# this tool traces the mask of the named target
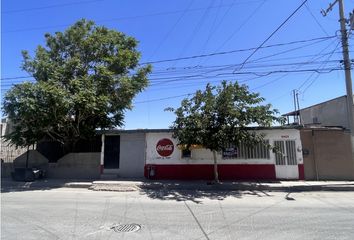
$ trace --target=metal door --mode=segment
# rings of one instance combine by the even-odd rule
[[[275,164],[276,174],[276,178],[279,179],[298,179],[299,177],[298,166],[296,155],[296,145],[294,140],[281,140],[279,141],[274,141],[275,153],[275,158],[276,166]]]
[[[118,169],[119,167],[120,144],[120,136],[105,136],[105,140],[104,157],[104,168],[107,169]]]

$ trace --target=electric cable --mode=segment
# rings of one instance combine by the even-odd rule
[[[242,69],[243,67],[247,62],[262,46],[271,38],[288,22],[291,18],[293,16],[297,13],[308,0],[304,0],[301,5],[294,10],[292,14],[288,17],[272,32],[252,53],[245,59],[243,63],[242,63],[240,68],[236,70],[236,69],[233,71],[238,71]]]

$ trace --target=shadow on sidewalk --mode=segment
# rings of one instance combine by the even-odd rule
[[[75,181],[76,180],[56,179],[44,179],[36,180],[32,182],[27,182],[15,181],[11,179],[1,179],[1,193],[18,192],[29,191],[40,190],[42,191],[54,189],[65,187],[66,184],[70,183]],[[83,181],[92,182],[92,180],[91,180],[80,180],[80,182],[85,182]]]
[[[145,195],[150,198],[154,199],[163,200],[188,201],[191,201],[198,204],[201,204],[203,199],[216,200],[223,200],[229,197],[236,198],[241,198],[248,195],[250,196],[265,197],[273,197],[270,193],[266,191],[254,190],[226,190],[216,185],[207,186],[205,182],[205,186],[192,186],[170,183],[164,183],[163,186],[159,186],[155,183],[150,183],[146,182],[139,186],[141,195]]]

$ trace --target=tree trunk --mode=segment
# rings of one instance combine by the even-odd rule
[[[214,168],[214,179],[216,183],[217,183],[221,182],[219,181],[218,172],[218,168],[216,155],[216,151],[213,151]]]
[[[26,165],[25,166],[27,170],[29,163],[29,146],[27,146],[26,159]]]

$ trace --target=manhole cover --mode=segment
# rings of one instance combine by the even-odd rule
[[[134,224],[120,224],[116,226],[113,226],[112,229],[116,232],[122,232],[126,233],[129,232],[133,232],[137,231],[141,229],[141,226],[137,224],[133,223]]]

